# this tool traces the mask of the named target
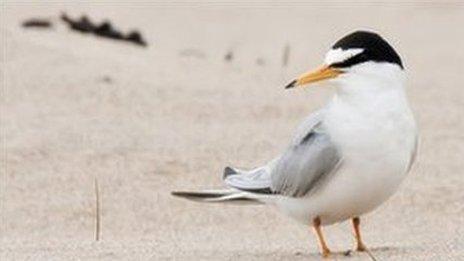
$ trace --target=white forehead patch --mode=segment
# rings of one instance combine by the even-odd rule
[[[331,50],[327,52],[325,59],[325,64],[330,65],[330,64],[342,62],[358,54],[362,53],[365,50],[361,48],[355,48],[344,50],[340,48],[336,48],[338,49],[331,49]]]

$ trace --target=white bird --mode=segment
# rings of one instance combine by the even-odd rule
[[[174,195],[205,202],[231,202],[239,200],[246,200],[274,205],[290,216],[306,224],[312,225],[319,241],[321,253],[326,258],[330,253],[320,227],[352,219],[356,240],[356,250],[364,251],[368,250],[361,239],[360,229],[360,216],[373,210],[387,199],[396,191],[410,169],[417,151],[417,128],[405,94],[405,72],[401,59],[394,49],[381,37],[374,32],[357,31],[344,37],[335,43],[325,56],[324,65],[314,71],[304,74],[285,87],[290,88],[321,81],[336,88],[335,94],[325,107],[313,113],[303,122],[287,149],[280,155],[264,166],[247,171],[225,167],[223,179],[229,189],[192,192],[173,192]]]

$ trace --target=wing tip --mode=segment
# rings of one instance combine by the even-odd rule
[[[230,176],[238,174],[238,172],[234,169],[228,166],[227,166],[224,168],[223,179],[225,179]]]
[[[171,194],[173,196],[184,198],[188,198],[193,199],[193,198],[198,199],[200,199],[217,198],[228,194],[226,193],[216,193],[212,192],[192,191],[172,191]]]

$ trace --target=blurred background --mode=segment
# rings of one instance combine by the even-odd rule
[[[170,197],[171,190],[221,187],[222,168],[227,165],[250,168],[269,160],[285,147],[298,123],[307,115],[325,102],[333,90],[321,88],[287,91],[282,88],[293,77],[321,63],[325,53],[337,39],[357,29],[374,30],[387,39],[401,55],[408,74],[408,95],[421,132],[418,161],[396,195],[365,219],[364,236],[377,260],[458,260],[464,258],[464,131],[464,29],[464,2],[307,2],[154,2],[142,1],[28,2],[2,1],[0,35],[1,66],[0,157],[0,260],[62,260],[66,259],[101,260],[191,260],[303,260],[319,258],[316,241],[307,227],[295,223],[271,208],[260,206],[244,207],[196,204]],[[353,247],[349,224],[327,227],[328,242],[338,252]],[[98,33],[70,29],[85,24],[82,16],[101,29]],[[97,215],[101,217],[98,242],[95,235]],[[98,180],[99,212],[96,201],[95,180]],[[353,254],[356,259],[370,259],[366,254]],[[139,36],[127,40],[131,31]]]

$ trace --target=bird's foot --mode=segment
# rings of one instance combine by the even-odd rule
[[[361,243],[358,243],[356,247],[356,251],[361,252],[363,252],[367,251],[367,248],[364,244],[360,242]]]
[[[331,253],[330,249],[326,248],[324,249],[323,249],[321,254],[323,258],[329,258],[331,254]]]

